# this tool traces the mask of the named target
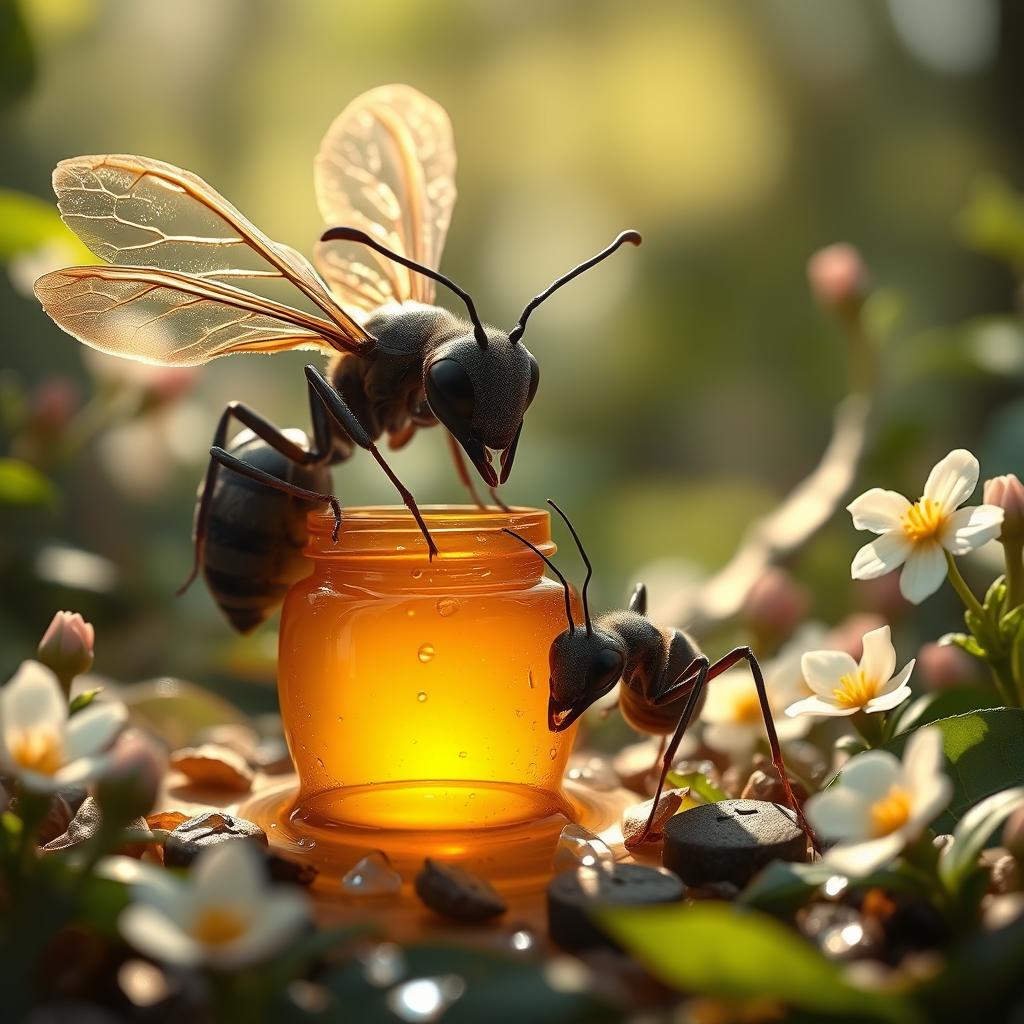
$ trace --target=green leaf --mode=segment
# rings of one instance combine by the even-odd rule
[[[773,861],[759,872],[738,898],[738,902],[754,909],[781,914],[794,911],[808,902],[815,892],[836,873],[821,864],[804,864],[781,861]]]
[[[941,645],[951,645],[959,647],[975,657],[981,659],[985,659],[985,652],[974,637],[968,634],[960,633],[948,633],[939,638],[938,643]]]
[[[964,619],[966,624],[978,643],[985,652],[985,657],[988,658],[999,653],[1000,649],[999,637],[993,632],[988,622],[980,616],[970,611],[964,611]]]
[[[992,175],[985,175],[974,182],[966,205],[958,217],[957,226],[961,238],[971,247],[1016,266],[1024,265],[1024,199],[1002,179]]]
[[[1021,632],[1021,628],[1024,623],[1024,605],[1020,605],[1008,611],[1000,618],[999,625],[1000,633],[1005,642],[1009,643],[1016,639]]]
[[[999,709],[1002,705],[1000,698],[992,688],[983,686],[966,686],[953,688],[937,693],[930,693],[906,702],[892,712],[897,715],[894,725],[893,735],[898,736],[939,720],[978,710]]]
[[[1016,787],[993,794],[970,809],[957,824],[953,832],[954,842],[943,851],[939,863],[940,876],[950,891],[956,892],[961,882],[977,865],[977,859],[992,834],[1017,808],[1024,805],[1024,787]]]
[[[13,458],[0,458],[0,504],[15,505],[28,505],[51,504],[55,501],[56,493],[50,480],[29,464]]]
[[[1005,580],[1003,576],[998,576],[990,585],[986,593],[983,603],[983,607],[995,617],[1003,613],[1007,591]]]
[[[862,1020],[904,1022],[918,1019],[910,1005],[900,996],[857,989],[844,980],[841,969],[790,928],[757,912],[742,912],[726,904],[679,905],[633,909],[605,909],[596,915],[604,928],[658,978],[683,992],[730,998],[777,999],[789,1006],[821,1014],[838,1014]]]
[[[103,690],[103,687],[97,687],[83,691],[71,700],[68,713],[69,717],[89,706]]]
[[[1024,709],[993,708],[940,719],[931,724],[942,731],[944,753],[948,762],[947,769],[953,783],[954,791],[949,808],[933,825],[940,832],[951,832],[957,823],[975,804],[994,793],[1013,787],[1024,785]],[[905,745],[912,732],[903,732],[883,747],[901,757]]]
[[[57,243],[66,250],[69,263],[96,264],[97,259],[62,221],[54,203],[29,194],[7,189],[0,189],[0,261],[7,262],[22,253],[31,252],[51,243]]]
[[[691,772],[669,772],[667,777],[668,785],[674,788],[684,788],[689,787],[690,791],[706,803],[713,803],[727,798],[727,794],[715,785],[702,773],[695,771]]]
[[[1024,685],[1024,631],[1021,631],[1014,639],[1011,647],[1010,658],[1010,667],[1012,676],[1019,687]]]

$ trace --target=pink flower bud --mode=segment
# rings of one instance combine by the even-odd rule
[[[815,253],[808,262],[807,271],[811,291],[821,305],[837,312],[848,313],[858,309],[867,292],[867,271],[859,251],[847,243],[838,243],[826,247]]]
[[[979,680],[978,663],[969,654],[954,645],[932,643],[922,645],[917,656],[917,674],[924,682],[928,689],[935,691],[968,684]]]
[[[69,691],[71,682],[76,675],[87,671],[92,667],[94,658],[94,627],[79,614],[66,611],[57,611],[38,645],[37,653],[38,660],[51,669],[63,684],[65,691]]]
[[[805,617],[809,609],[810,601],[806,589],[796,582],[788,572],[778,567],[769,567],[753,585],[747,595],[744,606],[745,617],[750,626],[760,634],[780,640],[788,638]]]
[[[29,418],[33,427],[45,434],[56,434],[66,426],[80,405],[79,390],[74,381],[67,377],[55,375],[46,378],[40,383],[31,396],[29,410]]]
[[[1024,540],[1024,485],[1014,473],[988,479],[984,485],[984,504],[994,505],[1003,509],[1004,517],[1000,539],[1019,543]]]
[[[122,733],[109,752],[107,766],[95,787],[95,796],[104,814],[120,821],[129,821],[147,814],[152,810],[157,800],[168,763],[167,755],[158,742],[139,730],[129,729]]]

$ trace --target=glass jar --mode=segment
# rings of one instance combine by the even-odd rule
[[[475,829],[507,826],[571,811],[561,785],[576,730],[551,734],[547,726],[549,646],[567,624],[562,586],[544,577],[541,559],[502,529],[512,528],[548,554],[555,551],[546,510],[482,511],[468,507],[427,507],[422,512],[441,554],[429,563],[423,539],[405,508],[347,508],[337,544],[331,541],[332,516],[316,512],[309,517],[310,576],[291,587],[283,607],[279,652],[279,692],[285,731],[300,783],[292,820],[314,830],[340,826],[397,830]],[[581,622],[575,593],[572,612]]]

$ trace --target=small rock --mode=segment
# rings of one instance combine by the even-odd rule
[[[60,792],[51,795],[48,812],[40,827],[36,841],[39,846],[43,846],[65,834],[76,812]]]
[[[175,828],[167,838],[164,848],[164,861],[168,867],[181,867],[190,865],[202,851],[227,841],[242,840],[251,842],[265,849],[269,847],[267,835],[262,828],[254,823],[226,813],[216,812],[207,812],[187,820]]]
[[[749,777],[740,794],[742,799],[763,801],[788,806],[788,798],[778,772],[772,764],[765,767],[756,768]],[[802,805],[808,796],[806,789],[800,782],[790,776],[789,781],[797,801]]]
[[[660,798],[650,831],[643,842],[652,844],[660,842],[663,838],[663,831],[665,823],[680,810],[689,797],[689,788],[666,790]],[[650,816],[654,798],[632,806],[623,811],[622,828],[625,846],[630,849],[640,845],[638,841]],[[689,800],[690,806],[695,806],[695,801]]]
[[[505,902],[489,883],[458,866],[446,864],[427,858],[424,863],[424,867],[415,878],[415,891],[424,904],[443,916],[465,921],[481,921],[504,913],[507,909]]]
[[[269,876],[272,882],[297,885],[306,888],[314,883],[320,871],[312,864],[296,861],[272,851],[267,854],[266,860]]]
[[[701,886],[711,882],[727,881],[742,888],[760,869],[773,860],[802,861],[807,859],[806,838],[796,823],[793,813],[772,803],[739,799],[702,805],[682,812],[669,819],[664,828],[663,864],[678,874],[687,885]]]
[[[87,797],[83,802],[68,825],[66,831],[41,847],[42,852],[49,853],[73,849],[93,839],[99,832],[103,822],[102,811],[97,801],[91,797]],[[116,852],[121,855],[139,859],[154,849],[150,843],[132,843],[122,845]],[[140,817],[128,823],[127,828],[148,834],[149,829],[145,819]]]
[[[340,879],[341,890],[348,895],[361,897],[392,896],[400,892],[402,885],[402,878],[393,868],[387,855],[380,851],[373,851],[360,860]]]
[[[198,747],[181,748],[171,755],[170,762],[171,766],[186,776],[189,781],[198,786],[235,792],[248,792],[253,782],[253,773],[244,757],[227,747],[213,744],[205,744]]]
[[[684,886],[678,877],[666,869],[634,864],[619,864],[610,868],[582,867],[556,875],[547,888],[547,905],[549,933],[553,941],[566,950],[577,951],[602,947],[618,948],[614,942],[597,927],[592,916],[593,911],[606,907],[633,907],[677,902],[684,897]]]
[[[570,823],[561,829],[554,857],[553,869],[556,874],[561,871],[573,869],[580,866],[609,866],[615,863],[614,854],[608,845],[599,837],[585,828],[574,823]]]

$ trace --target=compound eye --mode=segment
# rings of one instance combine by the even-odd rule
[[[604,647],[599,650],[591,661],[588,683],[588,688],[593,688],[599,686],[606,686],[609,682],[613,683],[619,679],[624,668],[624,660],[620,652],[608,647]]]
[[[527,408],[532,402],[538,389],[540,372],[539,366],[536,359],[531,354],[530,359],[530,379],[527,400]]]
[[[432,365],[427,375],[426,397],[433,411],[443,422],[462,421],[468,424],[473,418],[475,406],[475,396],[472,382],[464,367],[453,359],[440,359]]]

